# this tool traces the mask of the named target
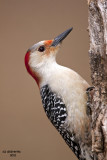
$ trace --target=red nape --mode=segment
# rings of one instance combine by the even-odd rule
[[[39,82],[40,80],[36,73],[33,72],[29,65],[30,53],[30,51],[28,51],[25,56],[25,65],[28,72],[36,81],[39,87]]]

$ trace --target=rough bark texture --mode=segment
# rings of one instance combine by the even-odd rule
[[[88,17],[89,25],[90,47],[89,54],[90,59],[91,77],[92,81],[92,85],[95,86],[93,98],[92,103],[92,150],[97,154],[98,160],[107,160],[107,0],[88,0],[89,14],[89,19]]]

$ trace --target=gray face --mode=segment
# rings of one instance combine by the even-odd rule
[[[40,41],[42,42],[39,42],[33,45],[33,46],[29,48],[27,52],[33,52],[37,50],[41,45],[44,45],[44,41]]]

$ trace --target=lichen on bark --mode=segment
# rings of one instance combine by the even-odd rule
[[[92,119],[92,149],[97,155],[98,156],[98,160],[107,160],[107,0],[88,0],[89,15],[88,16],[89,26],[90,46],[89,53],[90,61],[91,77],[92,81],[92,85],[95,86],[93,98],[92,103]]]

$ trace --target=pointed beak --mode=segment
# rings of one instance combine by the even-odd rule
[[[52,44],[50,45],[52,46],[56,46],[66,38],[68,34],[72,31],[73,28],[71,28],[67,30],[62,33],[55,38],[54,39]]]

